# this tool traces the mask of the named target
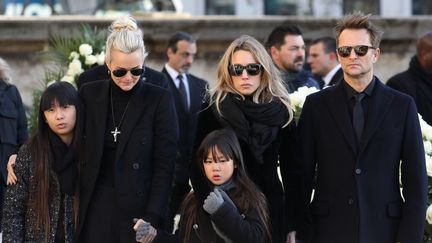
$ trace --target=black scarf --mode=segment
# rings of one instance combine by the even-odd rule
[[[60,188],[62,193],[69,195],[74,195],[75,190],[75,186],[77,178],[77,168],[75,152],[71,146],[67,146],[57,135],[50,130],[49,133],[49,138],[52,150],[53,158],[52,164],[51,164],[53,171],[57,173],[59,180]]]
[[[280,100],[275,98],[271,103],[259,104],[253,102],[249,96],[243,101],[241,97],[232,93],[228,93],[224,100],[220,104],[220,108],[222,115],[222,117],[218,115],[214,105],[213,110],[221,123],[230,127],[234,130],[238,138],[248,144],[251,152],[257,163],[264,164],[263,155],[264,152],[276,138],[280,128],[288,121],[289,115],[287,108]]]

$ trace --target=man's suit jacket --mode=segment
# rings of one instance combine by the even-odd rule
[[[119,225],[120,232],[130,232],[129,238],[134,240],[135,234],[132,228],[132,218],[143,218],[157,225],[165,216],[172,180],[173,169],[178,135],[177,120],[171,94],[168,90],[140,81],[135,85],[140,85],[131,98],[128,110],[125,116],[119,141],[117,147],[115,162],[116,166],[114,188],[116,196],[111,203],[115,203],[117,208],[123,211],[118,213],[121,217]],[[105,80],[92,82],[83,86],[80,91],[85,107],[85,155],[80,172],[80,204],[78,238],[85,222],[88,209],[94,193],[102,163],[104,148],[104,140],[109,109],[109,93],[111,82]],[[123,225],[127,229],[120,229]],[[121,242],[130,242],[123,239]]]
[[[343,72],[342,68],[339,68],[338,70],[333,76],[328,85],[328,86],[332,86],[337,84],[343,81]]]
[[[389,88],[377,79],[370,102],[361,141],[357,147],[354,131],[348,109],[348,99],[342,83],[311,95],[307,97],[299,122],[300,137],[308,196],[305,197],[306,211],[310,211],[314,236],[313,242],[358,243],[422,242],[427,196],[427,178],[425,168],[425,157],[421,133],[416,108],[412,98]],[[317,172],[314,197],[310,204],[310,195],[316,167]],[[399,166],[401,162],[401,179],[404,189],[402,199],[399,184]]]
[[[78,78],[76,82],[78,89],[84,84],[89,82],[101,80],[106,80],[112,78],[108,73],[108,67],[104,64],[105,65],[96,66],[90,69],[83,72]],[[141,79],[150,83],[164,88],[168,88],[168,82],[163,74],[157,71],[146,66],[144,66],[144,72],[141,76]]]
[[[190,101],[189,111],[185,108],[182,101],[177,87],[165,68],[163,68],[162,73],[165,74],[169,84],[169,89],[172,93],[174,98],[175,104],[179,125],[179,140],[176,161],[175,172],[175,176],[174,180],[177,182],[183,182],[187,183],[189,179],[189,165],[193,158],[191,156],[192,147],[195,140],[195,136],[197,123],[198,113],[201,108],[206,90],[206,81],[188,73],[187,78],[189,87]]]

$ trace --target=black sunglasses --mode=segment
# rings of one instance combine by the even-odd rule
[[[128,70],[124,69],[117,69],[113,71],[112,72],[115,77],[122,77],[126,75],[129,70],[130,72],[131,74],[135,76],[140,76],[144,71],[144,69],[142,68],[135,68]]]
[[[246,70],[247,74],[253,76],[258,75],[260,72],[262,68],[263,67],[259,64],[248,64],[245,66],[238,64],[231,64],[233,65],[229,65],[229,74],[233,76],[241,76],[243,72],[243,70]]]
[[[337,48],[337,50],[338,54],[342,57],[348,57],[351,53],[352,49],[354,49],[355,54],[358,56],[362,56],[366,55],[369,49],[377,49],[375,48],[370,46],[362,45],[358,45],[356,46],[344,46]]]

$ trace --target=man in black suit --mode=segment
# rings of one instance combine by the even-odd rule
[[[413,97],[416,103],[417,109],[427,123],[432,125],[432,30],[422,36],[417,43],[417,53],[411,59],[408,69],[390,78],[387,83],[388,86],[409,95]]]
[[[110,79],[110,76],[108,68],[106,64],[98,66],[92,67],[92,68],[81,73],[77,80],[77,88],[80,89],[83,84],[88,83],[94,81],[102,80],[106,80]],[[141,76],[141,80],[155,85],[164,88],[168,88],[168,82],[163,74],[159,72],[144,65],[143,67],[144,71]]]
[[[322,37],[316,39],[312,41],[309,48],[308,61],[312,73],[316,78],[319,84],[321,89],[334,85],[338,83],[343,80],[343,72],[339,63],[338,58],[336,52],[336,40],[332,37]]]
[[[369,21],[370,15],[355,13],[341,18],[336,27],[338,57],[344,73],[344,80],[338,84],[308,96],[304,105],[299,122],[299,132],[307,190],[304,200],[308,214],[303,217],[311,219],[309,227],[304,227],[299,236],[312,229],[312,242],[353,243],[378,243],[403,242],[418,243],[422,242],[427,200],[427,178],[422,137],[415,104],[412,98],[383,85],[379,79],[373,75],[373,64],[378,60],[380,53],[379,45],[382,32]],[[315,172],[316,176],[314,197],[311,202],[311,195]],[[401,192],[399,179],[403,187]]]
[[[179,140],[175,168],[174,180],[170,202],[167,223],[167,230],[171,231],[173,227],[173,220],[184,198],[190,190],[189,181],[189,167],[194,158],[191,155],[191,151],[195,137],[197,118],[197,114],[201,107],[205,93],[206,81],[188,73],[197,51],[196,41],[190,34],[183,32],[177,32],[169,39],[166,52],[168,60],[162,71],[166,76],[169,83],[169,87],[174,97],[179,125]]]

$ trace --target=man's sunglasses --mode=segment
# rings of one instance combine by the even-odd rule
[[[117,69],[113,71],[112,72],[115,77],[122,77],[126,75],[128,71],[134,76],[140,76],[144,71],[144,69],[142,68],[135,68],[133,69],[128,70],[124,69]]]
[[[229,65],[229,74],[233,76],[241,76],[243,72],[243,70],[246,70],[247,74],[253,76],[260,74],[262,67],[260,64],[248,64],[245,66],[238,64],[231,64],[233,65]]]
[[[359,45],[355,46],[344,46],[337,48],[337,53],[338,51],[339,56],[344,57],[344,58],[350,56],[352,50],[353,48],[356,55],[361,57],[366,55],[369,49],[377,49],[375,48],[370,46],[362,45]]]

